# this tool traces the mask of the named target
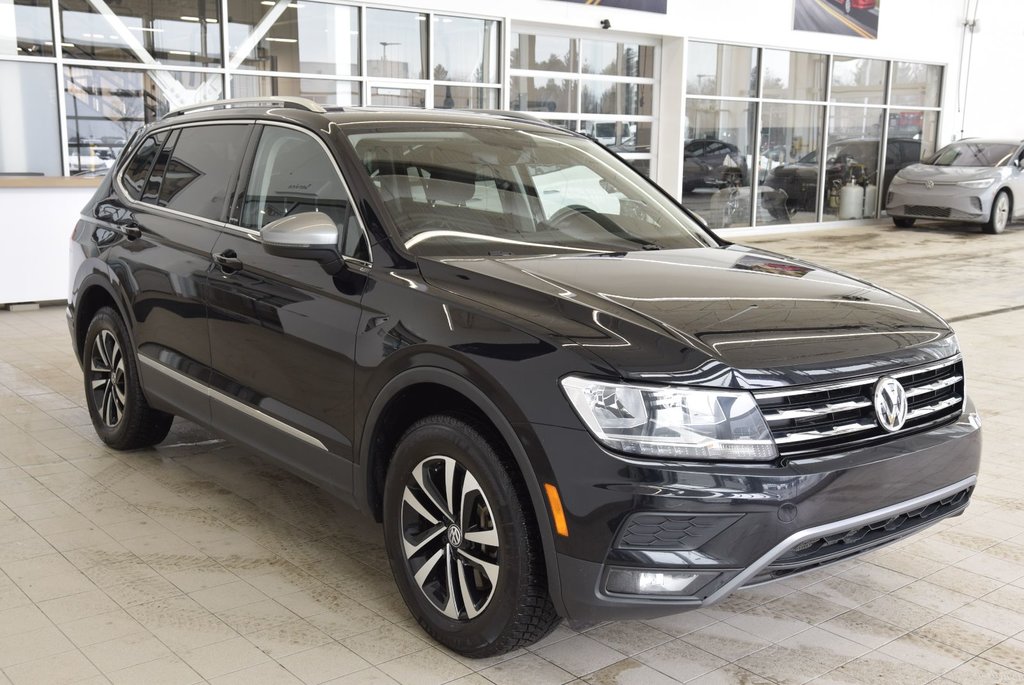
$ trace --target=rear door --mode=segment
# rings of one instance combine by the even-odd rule
[[[246,148],[251,125],[247,123],[184,125],[145,139],[117,182],[120,197],[97,204],[96,215],[120,227],[130,238],[116,246],[108,259],[113,278],[118,279],[129,296],[133,329],[144,386],[149,393],[173,405],[177,412],[201,420],[209,420],[209,404],[203,386],[209,379],[210,349],[204,293],[212,264],[211,255],[226,208],[226,199],[237,177],[237,162]]]
[[[368,244],[333,156],[323,141],[303,128],[268,123],[258,128],[250,154],[250,173],[241,179],[229,227],[222,230],[213,252],[226,265],[215,270],[209,293],[214,423],[220,428],[341,494],[351,490],[353,356],[363,285],[362,265],[368,266]],[[272,256],[263,250],[258,230],[276,219],[308,211],[325,212],[339,227],[341,251],[351,258],[347,269],[332,277],[315,261]]]

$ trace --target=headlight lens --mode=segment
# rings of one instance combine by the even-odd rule
[[[907,180],[898,175],[894,176],[890,184],[891,185],[899,185],[906,184]]]
[[[579,417],[598,440],[611,449],[648,457],[729,461],[770,461],[779,456],[775,444],[752,395],[746,392],[661,386],[645,386],[602,382],[574,376],[562,380],[563,389]]]
[[[981,179],[957,182],[957,185],[966,188],[981,189],[989,187],[996,180],[991,178]]]

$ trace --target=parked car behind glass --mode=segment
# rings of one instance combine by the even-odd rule
[[[947,145],[929,159],[901,170],[896,176],[886,197],[886,210],[898,227],[911,227],[917,219],[943,219],[982,224],[985,232],[997,234],[1003,232],[1011,220],[1024,216],[1024,146],[1020,140],[999,140],[967,139]]]
[[[867,175],[867,181],[877,183],[879,140],[875,138],[857,138],[837,141],[829,145],[826,154],[824,198],[838,184],[846,183],[852,175],[857,181],[861,175]],[[815,212],[818,197],[822,192],[818,185],[819,169],[819,158],[816,149],[795,162],[778,165],[770,170],[764,185],[785,190],[788,197],[788,206],[791,214],[798,211]],[[891,138],[887,142],[882,188],[883,194],[898,170],[920,160],[920,140]]]

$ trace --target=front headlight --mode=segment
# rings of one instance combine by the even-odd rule
[[[985,179],[981,179],[957,182],[957,185],[962,187],[976,189],[988,188],[996,180],[992,178],[987,178]]]
[[[650,457],[728,461],[771,461],[778,456],[776,446],[752,395],[748,392],[663,386],[645,386],[602,382],[569,375],[561,381],[563,389],[578,415],[598,441],[614,450]]]
[[[907,180],[898,175],[894,176],[890,184],[891,185],[899,185],[906,184]]]

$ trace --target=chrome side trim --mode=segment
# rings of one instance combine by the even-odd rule
[[[744,585],[746,581],[754,577],[775,560],[797,545],[809,540],[855,528],[923,507],[974,485],[978,479],[975,475],[936,491],[871,512],[800,531],[786,538],[702,602],[701,606],[706,606],[718,602]]]
[[[191,388],[235,410],[243,413],[276,429],[315,447],[324,451],[328,451],[325,445],[318,439],[294,427],[255,408],[245,404],[216,389],[195,380],[153,359],[142,355],[138,355],[139,363]]]

